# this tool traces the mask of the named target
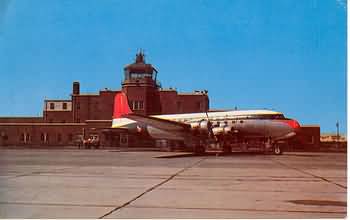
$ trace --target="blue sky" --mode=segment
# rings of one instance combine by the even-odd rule
[[[321,132],[332,132],[336,130],[335,123],[339,119],[341,132],[346,132],[346,0],[248,0],[182,0],[172,1],[160,0],[140,1],[40,0],[23,1],[19,0],[0,0],[0,74],[2,83],[0,89],[0,116],[37,116],[42,114],[43,98],[57,99],[69,97],[73,81],[80,80],[82,92],[96,92],[104,88],[119,89],[123,74],[122,69],[127,64],[133,62],[135,54],[139,48],[144,48],[146,55],[146,61],[153,64],[159,71],[158,77],[164,87],[176,87],[178,91],[209,90],[211,108],[232,108],[236,106],[240,109],[269,108],[283,112],[286,116],[295,118],[303,124],[321,124]]]

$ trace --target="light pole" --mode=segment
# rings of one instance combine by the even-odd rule
[[[338,150],[339,142],[339,123],[337,120],[336,124],[337,130],[337,140],[336,147]]]

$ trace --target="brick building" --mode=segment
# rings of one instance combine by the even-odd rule
[[[121,90],[102,90],[95,94],[80,94],[80,82],[74,82],[72,90],[71,99],[63,100],[44,100],[43,117],[4,117],[0,118],[0,146],[18,146],[22,145],[35,146],[52,146],[75,145],[78,139],[89,137],[91,135],[97,135],[100,139],[101,145],[107,147],[115,147],[121,145],[130,145],[134,146],[152,144],[149,140],[144,140],[125,134],[121,131],[111,128],[114,101],[114,97],[117,92],[122,91],[127,95],[131,109],[136,113],[145,115],[166,114],[197,112],[207,111],[209,108],[209,99],[206,91],[195,91],[192,93],[180,93],[173,89],[162,89],[157,79],[158,72],[151,64],[147,64],[144,57],[144,54],[140,52],[136,56],[135,62],[124,67],[124,77]]]

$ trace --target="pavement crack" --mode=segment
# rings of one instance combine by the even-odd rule
[[[155,185],[143,192],[137,196],[128,201],[122,205],[117,207],[116,207],[107,213],[98,218],[99,219],[105,218],[116,211],[120,210],[121,209],[135,201],[143,196],[148,193],[154,190],[164,184],[168,182],[180,174],[189,169],[196,166],[204,160],[207,158],[203,158],[185,167],[179,171],[169,177],[161,182]]]
[[[311,173],[295,167],[291,166],[280,161],[275,159],[271,159],[275,162],[287,168],[292,169],[293,169],[302,173],[306,174],[315,178],[317,178],[327,182],[335,185],[344,189],[347,189],[347,187],[332,181],[328,179],[321,176],[316,175]]]

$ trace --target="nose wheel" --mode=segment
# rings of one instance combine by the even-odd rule
[[[281,146],[277,144],[275,144],[273,148],[273,154],[276,155],[282,155],[283,154],[283,150]]]

